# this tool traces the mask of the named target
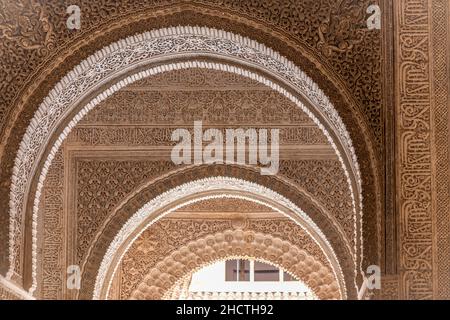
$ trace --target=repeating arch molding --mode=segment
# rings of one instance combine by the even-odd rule
[[[130,299],[136,299],[155,300],[163,298],[165,293],[176,284],[179,279],[192,272],[200,269],[206,265],[222,260],[236,258],[250,258],[263,260],[281,267],[305,283],[315,294],[318,298],[323,300],[340,299],[345,296],[341,293],[335,276],[328,267],[300,248],[284,240],[268,235],[256,232],[244,230],[229,230],[224,232],[209,235],[204,238],[188,243],[160,261],[150,270],[143,280],[131,294]]]
[[[348,290],[348,298],[355,298],[356,287],[355,278],[357,273],[356,258],[355,253],[351,251],[348,242],[331,219],[329,214],[326,210],[301,188],[278,176],[261,176],[257,168],[232,165],[205,165],[182,168],[162,177],[148,181],[137,189],[119,204],[98,233],[92,244],[82,265],[83,276],[78,297],[82,299],[91,299],[96,285],[96,278],[102,262],[114,238],[132,217],[137,212],[152,200],[183,185],[187,186],[190,182],[199,180],[206,181],[212,177],[216,179],[219,177],[232,178],[239,180],[244,179],[247,183],[251,182],[255,185],[264,187],[287,199],[297,207],[308,213],[309,216],[327,237],[335,251],[344,276],[345,286]],[[299,220],[298,215],[281,207],[282,212],[295,222]],[[275,202],[266,199],[264,201],[276,206]],[[250,194],[249,196],[252,200],[256,196]],[[202,196],[197,194],[196,198]],[[155,212],[153,217],[159,213]]]
[[[354,280],[345,279],[340,262],[332,246],[326,236],[307,214],[293,203],[281,195],[263,186],[240,179],[218,176],[189,182],[174,188],[154,198],[143,206],[134,214],[128,220],[114,237],[102,259],[96,278],[93,295],[94,300],[107,296],[113,277],[122,258],[136,239],[157,220],[184,206],[207,199],[224,197],[237,198],[262,204],[294,220],[319,246],[327,258],[339,283],[340,291],[343,297],[347,297],[347,291],[352,292],[351,297],[356,292],[357,288]]]
[[[10,197],[9,264],[8,279],[12,276],[18,268],[21,246],[24,242],[23,228],[27,203],[31,208],[31,271],[32,285],[28,292],[33,293],[37,284],[36,274],[37,266],[37,219],[41,190],[49,167],[60,145],[70,131],[85,114],[109,96],[121,88],[144,77],[159,73],[182,68],[208,68],[237,73],[261,82],[286,96],[300,107],[322,130],[335,150],[345,172],[353,200],[353,212],[356,216],[355,234],[358,240],[355,246],[359,256],[357,263],[360,267],[363,255],[361,222],[362,208],[361,174],[350,136],[336,110],[316,84],[292,63],[269,48],[250,39],[231,33],[215,29],[186,26],[156,30],[128,38],[106,47],[84,61],[65,76],[49,94],[40,106],[27,129],[19,149],[13,170]]]

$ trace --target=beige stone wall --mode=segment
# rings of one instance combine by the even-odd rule
[[[449,212],[449,133],[448,128],[449,94],[449,3],[445,0],[395,0],[396,56],[396,79],[397,175],[398,179],[397,190],[398,216],[399,278],[400,297],[404,299],[434,299],[450,297],[449,277],[450,265],[449,227],[450,223]]]

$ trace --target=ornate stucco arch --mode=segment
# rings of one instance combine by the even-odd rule
[[[20,248],[25,236],[21,233],[26,217],[25,212],[31,211],[31,276],[32,284],[29,292],[33,292],[36,286],[36,230],[39,198],[45,177],[52,160],[61,143],[78,121],[101,101],[122,87],[143,77],[175,69],[195,67],[200,68],[211,68],[240,74],[262,82],[290,99],[306,112],[323,131],[334,148],[347,176],[349,187],[352,192],[354,213],[357,217],[355,229],[359,244],[355,247],[359,257],[358,263],[361,267],[362,255],[361,207],[362,199],[361,177],[355,152],[349,135],[340,117],[327,98],[317,86],[291,62],[263,45],[237,35],[218,30],[196,27],[179,27],[153,31],[126,39],[105,48],[87,59],[65,77],[61,81],[50,93],[40,107],[27,130],[18,153],[13,171],[10,205],[10,261],[9,278],[13,275],[19,262]]]
[[[338,281],[328,266],[322,263],[300,248],[288,242],[270,235],[244,230],[232,230],[209,235],[207,237],[188,243],[157,263],[155,267],[151,269],[140,284],[133,292],[129,299],[161,299],[168,290],[181,278],[188,274],[216,261],[237,258],[249,258],[263,260],[282,268],[304,282],[315,294],[318,298],[323,300],[340,299],[344,296],[340,291]]]
[[[95,238],[82,265],[82,271],[83,275],[78,298],[89,299],[106,288],[104,284],[108,285],[122,257],[138,236],[150,225],[178,208],[197,202],[209,197],[245,197],[251,201],[260,202],[294,221],[298,225],[315,234],[322,235],[315,238],[327,252],[326,256],[330,257],[334,267],[338,274],[342,273],[348,298],[356,300],[357,282],[357,258],[355,253],[351,251],[345,238],[330,218],[329,213],[309,195],[294,185],[276,176],[261,176],[255,168],[243,168],[239,166],[221,165],[205,165],[185,168],[178,170],[158,179],[150,181],[137,189],[119,204],[111,216],[107,219]],[[266,196],[260,195],[263,191],[267,192]],[[135,224],[140,221],[140,226]],[[301,219],[306,216],[306,220]]]
[[[327,230],[328,238],[308,214],[284,196],[270,189],[258,184],[244,180],[230,177],[216,176],[181,184],[157,196],[148,198],[148,191],[141,191],[133,198],[128,200],[126,205],[116,213],[117,218],[123,222],[109,222],[110,227],[103,231],[103,236],[97,239],[83,272],[84,274],[80,297],[86,299],[92,296],[97,299],[106,295],[118,265],[124,255],[136,239],[151,225],[165,216],[186,205],[207,199],[225,197],[236,198],[263,204],[288,217],[308,233],[320,247],[329,261],[338,280],[344,296],[351,298],[356,298],[357,287],[355,279],[356,273],[354,269],[356,265],[352,257],[342,251],[342,242],[332,235],[333,230]],[[95,273],[95,286],[91,278]],[[127,219],[126,212],[132,212]],[[314,209],[310,208],[315,219]],[[307,208],[309,203],[303,202]],[[328,237],[332,237],[332,245]],[[319,220],[322,227],[324,222]],[[154,185],[148,189],[155,189]],[[106,241],[101,239],[106,237]]]
[[[97,299],[107,297],[110,285],[119,263],[130,247],[141,234],[154,223],[178,209],[184,206],[201,201],[223,197],[241,199],[265,205],[295,221],[318,245],[327,259],[338,282],[343,297],[347,297],[347,291],[353,299],[357,288],[355,282],[348,279],[348,272],[346,280],[343,272],[341,263],[328,239],[308,215],[294,204],[281,195],[265,187],[254,183],[239,179],[218,176],[194,181],[181,185],[166,192],[157,197],[152,199],[131,216],[111,241],[103,257],[96,277],[93,298]],[[234,251],[235,256],[239,251]],[[268,258],[262,256],[257,258]]]

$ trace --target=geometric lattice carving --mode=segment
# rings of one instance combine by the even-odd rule
[[[353,247],[355,244],[355,228],[356,218],[352,213],[352,205],[350,191],[346,188],[342,188],[346,180],[345,176],[340,168],[340,163],[335,160],[286,160],[280,162],[280,175],[285,176],[295,183],[303,187],[309,192],[321,203],[327,208],[337,222],[342,228]]]
[[[126,161],[100,160],[102,161],[88,160],[80,160],[76,162],[77,170],[76,190],[77,196],[76,208],[77,222],[77,260],[80,264],[86,251],[91,244],[92,239],[114,207],[132,191],[138,187],[141,183],[157,177],[175,167],[171,161],[137,161],[132,160]]]

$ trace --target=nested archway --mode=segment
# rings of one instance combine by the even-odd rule
[[[141,192],[128,202],[122,209],[122,213],[116,213],[117,217],[121,217],[125,222],[120,223],[121,229],[115,232],[111,229],[103,231],[104,238],[109,236],[110,240],[106,240],[103,245],[100,237],[97,241],[97,249],[94,248],[83,272],[88,276],[98,270],[93,291],[93,295],[95,299],[107,297],[111,283],[119,263],[137,238],[148,228],[157,221],[170,213],[183,206],[210,198],[227,197],[247,200],[261,203],[290,218],[312,238],[321,249],[339,282],[341,296],[355,299],[357,290],[355,279],[353,258],[342,251],[343,246],[338,244],[340,240],[333,238],[333,244],[330,243],[327,237],[309,216],[300,208],[280,194],[260,185],[240,179],[217,176],[182,184],[146,202],[146,192]],[[81,297],[86,299],[90,294],[90,280],[85,276],[82,284]],[[124,219],[124,212],[134,212],[129,217]],[[320,226],[327,228],[323,221],[318,220]],[[326,231],[329,237],[334,231],[330,229]],[[311,214],[317,218],[315,211],[312,207]],[[308,201],[303,199],[304,205],[308,207]],[[132,211],[137,205],[138,211]],[[112,241],[111,234],[115,234]],[[107,246],[107,250],[100,251]],[[144,203],[141,207],[138,202]],[[115,224],[110,222],[110,226]]]
[[[130,55],[128,59],[121,60],[119,64],[114,66],[114,53],[111,48],[105,49],[66,77],[44,103],[30,126],[17,158],[11,191],[10,268],[9,276],[13,274],[20,260],[20,246],[25,241],[20,231],[27,205],[32,212],[32,220],[31,241],[27,242],[31,249],[31,271],[32,285],[30,291],[33,292],[36,286],[36,228],[40,192],[51,162],[59,146],[73,126],[92,108],[109,95],[120,88],[142,77],[172,69],[193,67],[206,68],[215,68],[241,74],[264,83],[288,97],[307,113],[323,131],[334,148],[347,176],[349,187],[352,191],[354,212],[357,217],[355,228],[357,242],[356,247],[357,265],[361,266],[362,255],[361,208],[361,186],[359,168],[350,138],[339,116],[322,92],[299,70],[291,63],[272,51],[247,39],[220,31],[194,27],[168,29],[131,38],[115,45],[122,49],[116,54]],[[167,40],[170,43],[183,42],[185,46],[167,46]],[[104,91],[99,90],[107,84],[116,83]],[[179,53],[175,50],[187,50]],[[28,197],[28,190],[32,191]]]

